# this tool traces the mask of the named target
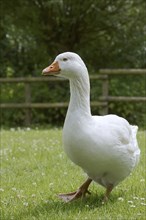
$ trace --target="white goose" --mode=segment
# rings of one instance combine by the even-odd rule
[[[63,129],[63,143],[65,152],[72,161],[83,169],[88,176],[88,178],[76,192],[59,195],[65,202],[72,201],[89,193],[88,188],[92,180],[106,188],[106,192],[104,197],[104,201],[107,201],[110,193],[115,186],[129,175],[138,162],[140,154],[140,151],[137,142],[136,135],[138,127],[136,126],[131,126],[125,119],[115,115],[97,116],[92,116],[90,109],[90,87],[88,71],[83,61],[77,54],[70,52],[66,52],[57,56],[54,62],[48,67],[43,70],[43,75],[54,75],[67,78],[70,82],[70,88],[71,94],[70,101]]]

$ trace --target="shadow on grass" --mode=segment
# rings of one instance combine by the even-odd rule
[[[65,213],[66,211],[66,214],[70,212],[75,213],[77,213],[83,211],[93,211],[93,210],[98,208],[99,209],[104,207],[102,206],[107,206],[112,205],[117,201],[118,195],[112,195],[110,199],[107,203],[103,205],[102,202],[103,198],[103,194],[101,195],[93,194],[90,196],[85,197],[87,198],[77,200],[72,202],[66,203],[65,203],[61,200],[58,197],[58,200],[48,200],[47,204],[43,202],[39,204],[33,209],[26,210],[18,214],[18,216],[16,216],[16,219],[22,219],[26,217],[31,217],[38,218],[39,215],[43,215],[52,216],[57,213]]]

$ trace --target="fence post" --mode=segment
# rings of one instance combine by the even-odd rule
[[[31,102],[31,92],[30,83],[29,82],[25,82],[25,102],[27,105],[28,106],[25,110],[25,126],[30,126],[31,122],[31,110],[29,106],[29,105]]]
[[[108,102],[109,88],[109,76],[107,75],[105,75],[105,79],[103,79],[102,84],[102,98],[105,103],[106,101],[106,105],[104,106],[103,107],[101,113],[103,115],[107,115],[108,113]]]

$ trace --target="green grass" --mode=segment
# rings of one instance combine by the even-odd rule
[[[137,219],[141,220],[145,219],[145,210],[146,204],[144,191],[145,193],[145,161],[144,152],[146,145],[145,132],[141,130],[138,134],[138,139],[141,150],[141,159],[139,164],[130,177],[129,177],[114,189],[107,204],[103,205],[101,203],[105,190],[104,188],[94,183],[90,186],[91,195],[84,200],[79,200],[67,204],[61,201],[56,195],[61,192],[68,192],[77,189],[86,178],[86,176],[81,169],[76,166],[68,159],[63,151],[61,139],[62,135],[62,131],[58,129],[39,130],[35,129],[34,130],[26,129],[25,130],[19,129],[16,130],[13,129],[9,130],[1,130],[1,185],[0,189],[1,199],[1,219],[4,220],[20,220],[24,220],[28,219],[33,220],[86,220],[133,220]]]

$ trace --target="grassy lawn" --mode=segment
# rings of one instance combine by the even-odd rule
[[[1,184],[0,188],[1,200],[1,219],[4,220],[20,220],[24,220],[28,219],[33,220],[37,219],[40,220],[117,220],[144,220],[146,204],[145,198],[145,158],[146,138],[144,130],[138,133],[138,139],[141,150],[141,159],[139,164],[130,177],[117,186],[112,193],[109,202],[103,206],[101,202],[105,189],[95,183],[91,183],[90,190],[92,194],[84,199],[65,204],[56,195],[62,192],[69,192],[75,190],[86,179],[86,175],[66,157],[65,153],[63,152],[61,139],[62,131],[58,129],[39,130],[24,129],[26,130],[18,129],[17,130],[11,129],[9,130],[1,130]]]

